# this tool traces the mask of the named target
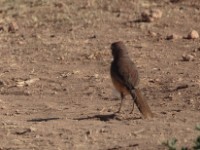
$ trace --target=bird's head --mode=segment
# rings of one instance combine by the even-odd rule
[[[114,59],[119,59],[121,57],[128,56],[128,52],[126,47],[123,43],[122,41],[117,41],[119,42],[115,42],[111,44],[112,56],[113,54]]]

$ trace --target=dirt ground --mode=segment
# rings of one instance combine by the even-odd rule
[[[82,150],[122,150],[126,149],[135,150],[159,150],[168,149],[161,144],[172,138],[178,138],[177,146],[192,146],[195,139],[199,134],[194,128],[200,121],[200,39],[190,39],[184,38],[193,30],[200,32],[200,2],[196,0],[178,0],[173,2],[168,0],[61,0],[0,0],[0,129],[0,150],[65,150],[69,149]],[[127,45],[131,59],[137,64],[141,78],[140,87],[151,108],[155,115],[154,119],[142,119],[138,109],[135,109],[133,114],[129,114],[131,107],[131,97],[127,97],[121,114],[113,114],[119,107],[120,99],[111,82],[109,69],[112,58],[109,44],[121,40]],[[151,9],[159,9],[163,15],[151,22],[146,22],[140,17],[143,12]],[[183,55],[189,56],[189,61],[183,59]],[[168,35],[175,35],[171,40],[167,39]]]

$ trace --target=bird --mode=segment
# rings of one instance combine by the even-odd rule
[[[116,113],[120,113],[122,106],[124,102],[124,99],[126,95],[131,95],[133,100],[133,105],[130,114],[133,113],[134,107],[134,103],[135,103],[144,118],[151,118],[154,116],[147,102],[143,97],[141,93],[141,91],[139,87],[139,75],[138,70],[134,62],[130,59],[127,48],[126,47],[122,41],[118,41],[111,44],[111,48],[112,52],[113,60],[111,63],[110,72],[111,78],[115,88],[120,93],[121,99],[120,107]]]

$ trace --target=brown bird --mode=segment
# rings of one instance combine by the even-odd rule
[[[138,71],[135,64],[133,63],[129,57],[127,49],[123,42],[119,41],[111,44],[112,56],[113,54],[114,59],[112,62],[111,67],[111,71],[110,69],[112,81],[116,89],[120,92],[121,96],[121,101],[120,106],[117,112],[120,112],[123,104],[125,95],[131,94],[130,95],[132,96],[133,100],[133,105],[132,109],[130,113],[132,113],[134,109],[134,103],[135,101],[136,105],[141,113],[143,114],[144,118],[149,118],[153,117],[153,114],[150,109],[147,103],[143,98],[140,91],[139,86],[138,88],[139,82],[139,76]]]

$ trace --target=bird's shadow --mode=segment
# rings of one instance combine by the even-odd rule
[[[45,122],[55,120],[62,119],[58,117],[53,117],[49,118],[34,118],[26,121],[29,122]]]
[[[120,121],[123,120],[117,113],[114,113],[110,114],[106,114],[98,115],[100,114],[96,115],[84,117],[76,118],[72,119],[75,120],[79,120],[77,121],[83,120],[98,119],[98,120],[106,122],[112,120],[116,120]],[[134,120],[141,119],[141,117],[133,117],[135,118],[131,118]],[[130,120],[128,118],[124,120]]]
[[[90,120],[95,119],[106,122],[112,120],[119,120],[117,121],[126,120],[137,120],[142,118],[140,117],[136,117],[124,118],[119,115],[117,114],[119,113],[114,113],[110,114],[98,114],[84,117],[74,118],[72,119],[75,120],[79,120],[77,121],[86,120]],[[26,121],[29,122],[44,122],[56,120],[62,119],[64,118],[55,117],[52,117],[48,118],[34,118]]]
[[[116,114],[114,113],[111,114],[97,115],[83,117],[77,118],[72,119],[75,120],[80,120],[78,121],[83,120],[96,119],[100,120],[101,121],[108,121],[115,118],[116,116]]]

